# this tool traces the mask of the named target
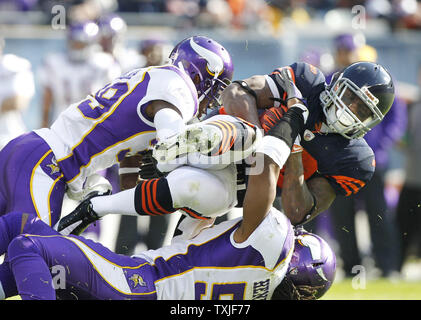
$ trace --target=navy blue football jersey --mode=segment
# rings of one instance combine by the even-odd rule
[[[304,149],[302,156],[303,160],[305,180],[317,174],[326,178],[337,194],[340,194],[348,196],[357,193],[371,178],[375,169],[375,160],[374,153],[364,139],[356,139],[350,140],[345,138],[338,134],[332,133],[325,134],[321,132],[323,122],[325,118],[319,97],[321,92],[325,89],[325,78],[322,72],[317,68],[307,63],[299,62],[286,67],[292,71],[294,81],[297,87],[301,91],[304,100],[309,110],[309,117],[306,124],[304,133],[301,137],[301,145]],[[286,94],[281,87],[277,83],[275,76],[281,69],[277,69],[266,77],[274,97],[278,102],[274,105],[285,108],[282,104],[282,100],[286,98]],[[281,175],[278,182],[278,187],[282,188],[283,176],[283,170],[281,170]]]

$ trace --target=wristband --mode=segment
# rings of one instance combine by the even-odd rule
[[[290,154],[290,146],[287,145],[284,140],[278,138],[273,136],[265,135],[256,149],[256,153],[260,153],[264,154],[269,157],[277,164],[279,168],[283,167]]]
[[[124,168],[119,168],[118,173],[120,174],[118,175],[125,174],[139,173],[139,168],[137,167],[122,167]]]
[[[298,134],[304,130],[304,115],[303,117],[304,110],[300,107],[295,106],[290,107],[278,124],[269,130],[266,135],[273,136],[279,139],[284,140],[287,145],[291,148]]]

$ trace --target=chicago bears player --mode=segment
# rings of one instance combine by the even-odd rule
[[[368,62],[359,62],[351,65],[335,75],[329,86],[325,85],[325,78],[321,71],[307,63],[295,63],[288,67],[277,69],[269,75],[256,75],[242,81],[235,81],[224,90],[221,97],[225,112],[241,117],[259,126],[261,120],[263,129],[269,130],[276,120],[282,117],[284,100],[295,97],[301,93],[300,99],[308,106],[309,118],[297,142],[301,146],[296,153],[292,153],[281,172],[278,182],[281,194],[283,210],[294,225],[307,221],[328,208],[337,194],[349,195],[357,193],[371,178],[375,169],[375,158],[373,152],[362,137],[373,127],[381,121],[390,108],[394,99],[394,86],[389,72],[379,64]],[[287,77],[293,85],[288,89],[283,82]],[[267,110],[264,114],[259,117],[259,113]]]
[[[50,126],[60,113],[66,109],[70,104],[83,99],[89,94],[95,92],[115,78],[121,75],[121,69],[110,54],[101,51],[97,43],[99,28],[95,22],[91,21],[71,23],[67,28],[66,41],[67,46],[64,53],[51,53],[46,56],[40,69],[38,74],[43,93],[42,120],[41,126],[46,127]]]
[[[13,276],[18,292],[23,299],[57,299],[50,268],[58,265],[65,266],[65,292],[79,298],[102,299],[220,299],[229,298],[237,300],[268,299],[314,299],[320,297],[330,286],[334,278],[335,263],[334,252],[316,236],[300,231],[296,241],[291,223],[282,213],[270,206],[276,195],[276,183],[280,169],[288,158],[293,142],[305,123],[305,108],[294,101],[284,116],[267,134],[262,140],[263,147],[258,152],[265,156],[265,167],[260,174],[251,175],[244,203],[244,216],[212,226],[206,225],[200,228],[200,220],[196,219],[194,225],[179,225],[183,233],[173,239],[172,244],[157,250],[151,250],[129,257],[113,253],[98,243],[76,236],[63,236],[35,217],[21,212],[13,212],[0,218],[0,235],[9,240],[8,251]],[[2,269],[0,273],[0,279],[10,282],[11,274]],[[0,253],[6,250],[6,243],[2,242]]]
[[[293,152],[286,163],[278,180],[278,187],[282,188],[281,192],[283,209],[294,225],[303,223],[329,207],[337,193],[348,195],[358,192],[370,179],[374,170],[374,154],[363,139],[357,139],[381,120],[390,107],[394,96],[393,84],[389,73],[378,64],[361,62],[350,66],[342,73],[337,75],[331,87],[326,87],[323,74],[317,69],[306,63],[298,63],[265,76],[255,76],[247,80],[234,83],[227,87],[222,94],[226,113],[235,113],[263,127],[267,132],[282,118],[285,111],[281,106],[280,101],[299,98],[309,106],[309,118],[301,135],[301,152]],[[262,108],[275,105],[259,118],[256,104]],[[171,189],[158,187],[156,193],[162,196],[171,193]],[[101,201],[93,199],[92,202],[97,202],[94,212]],[[142,184],[136,188],[147,188]],[[197,217],[200,210],[194,210]],[[177,203],[181,208],[185,203]],[[128,203],[133,206],[133,199]]]
[[[156,139],[160,140],[181,131],[186,123],[198,114],[204,113],[211,98],[209,92],[216,92],[228,81],[232,78],[233,66],[229,53],[218,43],[207,37],[194,36],[183,41],[177,48],[177,54],[182,58],[177,65],[168,65],[134,70],[118,78],[85,99],[72,105],[63,112],[50,128],[43,128],[23,135],[10,142],[0,153],[0,168],[3,179],[0,189],[0,213],[4,214],[15,210],[35,214],[52,227],[59,219],[63,197],[65,192],[73,199],[81,199],[86,193],[83,188],[86,180],[98,171],[117,163],[126,156],[133,155],[149,148]]]
[[[244,187],[239,185],[237,179],[237,168],[236,164],[250,156],[258,147],[262,138],[261,130],[253,125],[233,116],[223,115],[216,115],[202,122],[187,126],[183,133],[159,142],[156,146],[180,145],[179,149],[175,150],[165,148],[163,153],[154,150],[155,156],[169,156],[171,161],[176,152],[186,152],[176,163],[177,168],[170,166],[171,171],[167,174],[156,175],[152,168],[150,179],[140,179],[135,187],[110,195],[88,198],[81,203],[76,209],[61,219],[58,228],[58,232],[69,227],[70,233],[79,235],[90,223],[108,214],[162,216],[179,210],[196,219],[204,219],[203,224],[209,224],[215,220],[207,221],[207,218],[215,218],[226,213],[237,205],[237,189]],[[147,175],[145,166],[142,166],[142,178]],[[201,137],[205,139],[194,142],[192,137]],[[182,143],[186,146],[185,150],[180,150]],[[211,148],[207,144],[208,140],[212,142]],[[188,141],[182,142],[186,136]]]

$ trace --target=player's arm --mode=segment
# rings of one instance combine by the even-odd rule
[[[53,103],[53,96],[51,88],[47,87],[44,87],[42,95],[42,104],[41,127],[48,127],[50,123],[50,115]]]
[[[24,109],[27,105],[29,101],[26,97],[18,95],[14,95],[5,99],[0,106],[0,113],[6,113],[10,111],[19,110],[20,110]]]
[[[133,155],[135,156],[130,156],[123,158],[119,165],[119,170],[120,186],[121,190],[126,190],[135,187],[138,181],[139,173],[139,167],[142,160],[142,155]]]
[[[145,112],[149,118],[153,120],[156,130],[158,139],[164,139],[181,131],[184,126],[184,122],[181,113],[174,105],[162,100],[154,100],[146,107]],[[134,155],[136,156],[126,157],[120,162],[119,177],[120,175],[120,185],[123,190],[134,188],[138,182],[139,172],[139,167],[142,162],[142,155]]]
[[[248,185],[243,205],[243,220],[241,224],[234,234],[234,241],[243,243],[263,220],[268,213],[276,196],[276,188],[280,170],[284,165],[290,154],[291,148],[299,132],[304,128],[305,118],[304,114],[309,111],[304,111],[305,107],[299,103],[298,99],[293,99],[288,102],[289,109],[274,127],[268,131],[261,144],[256,152],[264,155],[263,169],[261,173],[257,173],[262,164],[257,162],[249,177]],[[257,159],[262,158],[258,156]]]
[[[153,121],[156,129],[157,139],[164,139],[181,132],[185,125],[182,115],[179,109],[170,103],[162,100],[154,100],[146,107],[145,112]]]
[[[250,175],[249,178],[246,194],[243,204],[243,220],[240,226],[235,232],[234,237],[235,242],[240,243],[246,240],[263,220],[269,211],[276,196],[276,185],[280,170],[279,166],[273,159],[266,155],[264,155],[264,168],[261,174]],[[288,151],[287,146],[284,151]]]
[[[267,107],[273,105],[273,100],[269,99],[273,96],[265,76],[261,75],[256,75],[241,81],[232,83],[222,92],[221,97],[222,103],[227,114],[233,115],[239,117],[260,127],[259,117],[257,109],[262,109]]]
[[[290,156],[285,164],[285,168],[283,184],[281,196],[282,206],[284,212],[294,226],[295,225],[309,221],[323,211],[329,208],[336,196],[335,192],[327,180],[327,179],[321,176],[317,176],[306,181],[304,178],[304,172],[301,153],[290,154]]]

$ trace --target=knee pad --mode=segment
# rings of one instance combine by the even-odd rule
[[[17,211],[8,213],[2,217],[3,221],[7,224],[7,228],[10,239],[12,239],[22,233],[39,234],[48,235],[57,233],[41,220],[40,220],[36,214],[30,213],[24,213]]]
[[[206,170],[190,167],[181,167],[171,172],[167,177],[168,184],[171,192],[174,208],[189,208],[207,217],[214,217],[222,215],[231,209],[236,203],[236,185],[235,168],[230,166],[222,170]]]
[[[15,237],[10,243],[8,247],[8,256],[10,263],[13,263],[13,260],[20,256],[27,255],[40,255],[40,251],[33,241],[29,238],[28,237],[23,235],[18,235],[20,236]]]

